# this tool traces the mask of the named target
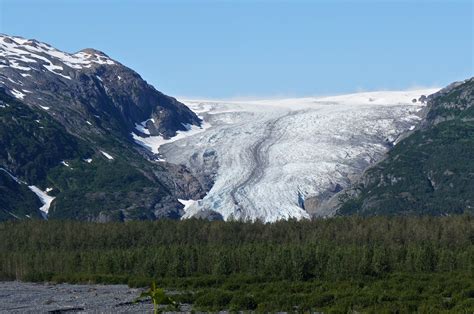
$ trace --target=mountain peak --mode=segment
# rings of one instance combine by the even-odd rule
[[[49,71],[62,76],[66,77],[63,72],[58,74],[58,70],[62,72],[65,71],[63,65],[75,69],[89,68],[95,65],[104,65],[102,64],[112,65],[117,64],[103,52],[90,48],[81,50],[78,53],[72,54],[59,50],[47,44],[35,40],[22,38],[17,36],[11,36],[4,34],[0,34],[0,67],[11,67],[23,71],[25,75],[32,68],[45,68]]]
[[[103,52],[93,48],[87,48],[80,50],[77,54],[81,53],[93,55],[109,58],[111,58],[108,55]]]

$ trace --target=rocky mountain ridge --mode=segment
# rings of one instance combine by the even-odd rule
[[[133,141],[133,134],[144,136],[158,135],[167,138],[175,135],[177,131],[185,130],[191,125],[199,126],[202,122],[192,111],[172,97],[166,96],[147,83],[135,72],[97,50],[86,49],[74,54],[65,53],[41,42],[0,34],[0,145],[3,149],[0,153],[0,168],[4,169],[0,175],[0,220],[40,217],[44,214],[39,210],[41,203],[34,193],[41,199],[48,197],[54,199],[48,209],[48,217],[53,218],[101,221],[138,219],[181,218],[183,205],[177,200],[203,195],[204,191],[200,184],[185,167],[154,161],[157,157]],[[140,133],[139,125],[147,125],[147,134]]]
[[[474,77],[464,81],[454,83],[426,98],[427,104],[422,122],[391,150],[383,160],[366,170],[358,182],[335,197],[333,204],[337,209],[338,214],[345,215],[350,214],[373,215],[385,214],[392,215],[447,215],[474,212]]]
[[[92,49],[85,49],[72,55],[58,50],[44,43],[6,35],[0,35],[0,82],[9,94],[30,105],[46,110],[72,133],[103,133],[109,131],[119,132],[127,138],[137,125],[146,121],[152,135],[174,136],[178,130],[186,130],[186,125],[200,125],[200,119],[184,105],[174,98],[164,95],[146,82],[134,71],[111,59],[105,53]]]

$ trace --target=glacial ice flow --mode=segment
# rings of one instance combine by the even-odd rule
[[[153,147],[153,151],[158,152],[169,162],[186,165],[199,174],[207,173],[214,181],[212,188],[204,198],[186,206],[184,218],[192,217],[202,211],[212,210],[221,214],[226,219],[262,220],[267,222],[291,218],[308,218],[310,214],[303,208],[304,200],[310,197],[316,199],[319,204],[323,204],[341,188],[345,188],[370,165],[379,160],[402,133],[411,129],[420,120],[419,112],[425,104],[411,100],[433,93],[436,89],[414,91],[361,93],[331,97],[249,101],[233,101],[183,100],[186,104],[212,126],[198,133],[180,137]],[[326,216],[334,213],[316,210],[316,215]]]

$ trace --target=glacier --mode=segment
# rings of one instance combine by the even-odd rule
[[[192,132],[187,136],[181,133],[176,140],[162,141],[153,151],[169,162],[188,166],[199,177],[210,184],[211,188],[203,199],[186,203],[184,218],[190,218],[202,212],[216,211],[226,220],[242,220],[272,222],[283,219],[303,219],[312,216],[330,216],[335,214],[322,206],[338,191],[349,186],[369,166],[380,160],[391,146],[395,144],[400,135],[414,128],[419,121],[424,104],[413,100],[434,93],[439,89],[426,89],[400,92],[390,91],[359,93],[339,96],[237,101],[215,100],[181,100],[205,121],[207,127],[197,132]],[[317,205],[311,214],[305,208],[305,199],[315,199]]]

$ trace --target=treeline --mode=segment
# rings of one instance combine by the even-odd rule
[[[391,218],[377,217],[365,219],[356,217],[309,221],[288,221],[271,224],[232,222],[209,222],[200,220],[139,222],[102,224],[62,221],[49,221],[7,222],[0,225],[0,274],[1,278],[20,279],[32,273],[48,273],[127,274],[144,277],[184,277],[204,275],[245,274],[292,280],[308,280],[314,278],[344,278],[365,275],[379,276],[390,272],[423,272],[474,271],[474,220],[470,215],[438,218],[427,217],[417,218],[405,217]]]
[[[316,290],[325,295],[333,291],[322,306],[334,306],[345,300],[342,306],[346,309],[353,305],[352,295],[364,292],[363,302],[372,305],[378,302],[393,303],[393,294],[379,300],[380,293],[406,287],[400,298],[408,298],[398,309],[417,309],[418,303],[435,294],[434,304],[456,294],[463,309],[474,305],[474,217],[468,215],[447,217],[374,217],[370,218],[346,217],[309,221],[288,221],[271,224],[234,222],[211,222],[199,220],[116,223],[101,224],[65,221],[35,221],[7,222],[0,224],[0,279],[9,280],[126,283],[130,285],[145,285],[156,279],[163,286],[198,292],[189,296],[188,302],[201,304],[202,309],[227,309],[235,294],[252,303],[248,308],[263,304],[265,310],[280,310],[312,302]],[[286,299],[289,303],[281,304],[276,302],[289,293],[293,296]],[[420,287],[419,280],[424,280],[432,293]],[[358,291],[365,285],[369,285],[366,291]],[[447,297],[440,297],[445,288]],[[286,288],[296,286],[290,293]],[[339,294],[346,290],[345,298]],[[372,297],[367,302],[367,292]]]

